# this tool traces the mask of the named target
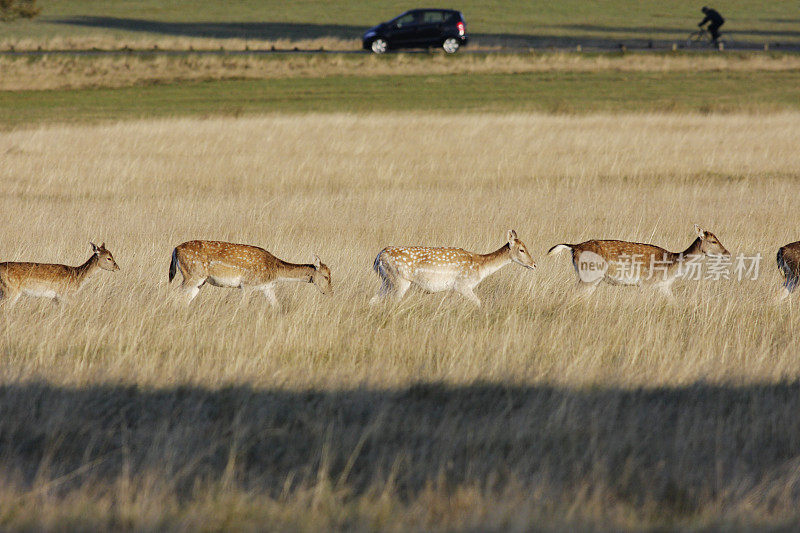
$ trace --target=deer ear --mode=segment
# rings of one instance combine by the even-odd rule
[[[313,257],[313,263],[314,268],[318,270],[322,264],[320,259],[318,255],[314,254]]]
[[[507,238],[508,242],[513,242],[517,240],[518,238],[516,233],[514,229],[509,229],[507,233]]]
[[[698,236],[701,240],[705,239],[705,233],[706,233],[699,225],[695,224],[694,227],[696,232]]]
[[[91,242],[89,243],[91,247],[93,252],[96,253],[100,249],[93,243]]]
[[[105,247],[105,242],[102,242],[101,246],[100,244],[100,249],[103,250],[107,249]]]

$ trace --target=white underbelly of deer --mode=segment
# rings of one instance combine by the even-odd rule
[[[23,289],[22,293],[28,296],[47,298],[54,299],[59,295],[54,289],[50,289],[37,287],[38,288],[31,288]]]
[[[210,276],[207,280],[208,283],[214,286],[224,288],[240,288],[242,285],[242,280],[241,276],[231,277],[214,276]]]
[[[407,279],[426,292],[434,293],[443,291],[454,290],[459,283],[471,287],[477,284],[479,280],[477,279],[470,283],[466,282],[466,279],[460,271],[453,269],[446,269],[420,268],[412,272]]]

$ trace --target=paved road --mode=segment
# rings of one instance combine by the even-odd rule
[[[222,49],[206,50],[178,50],[151,48],[141,49],[120,48],[122,49],[83,49],[79,50],[67,49],[45,50],[0,50],[0,56],[34,56],[57,55],[95,56],[138,55],[151,56],[155,55],[168,56],[207,55],[271,55],[316,54],[336,55],[353,54],[368,54],[369,52],[360,50],[288,49],[272,49],[228,50]],[[646,43],[635,42],[633,43],[621,43],[615,46],[579,45],[569,47],[559,46],[542,46],[534,48],[516,47],[486,49],[465,47],[458,53],[481,54],[513,54],[528,53],[532,50],[538,52],[610,52],[624,50],[631,52],[661,52],[673,50],[673,42]],[[764,51],[764,44],[748,42],[734,42],[724,44],[724,51]],[[800,52],[800,43],[796,44],[769,44],[769,51],[790,52]],[[710,45],[702,45],[687,47],[685,42],[675,42],[678,51],[713,51]],[[424,50],[404,50],[403,53],[422,54],[429,53]]]

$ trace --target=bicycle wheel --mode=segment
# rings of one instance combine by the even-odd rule
[[[710,35],[706,30],[700,29],[689,34],[687,41],[687,46],[688,48],[700,46],[709,44],[711,42]]]

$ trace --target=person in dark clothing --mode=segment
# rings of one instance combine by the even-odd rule
[[[708,22],[710,22],[708,29],[712,37],[712,41],[716,44],[720,36],[719,29],[724,23],[725,21],[718,11],[714,9],[705,6],[700,10],[704,13],[705,17],[697,26],[701,27]]]

